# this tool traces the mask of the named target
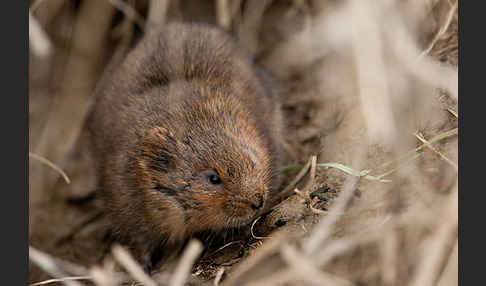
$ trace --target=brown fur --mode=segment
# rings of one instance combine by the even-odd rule
[[[97,164],[100,188],[117,238],[131,247],[140,262],[149,265],[154,251],[165,244],[183,240],[199,232],[220,230],[247,225],[262,212],[261,201],[266,202],[279,185],[277,171],[280,160],[282,119],[278,94],[270,77],[245,54],[224,31],[201,24],[169,24],[148,35],[130,52],[122,63],[108,72],[95,91],[95,102],[91,116],[88,122]],[[221,179],[222,184],[212,184],[206,177],[215,170]]]

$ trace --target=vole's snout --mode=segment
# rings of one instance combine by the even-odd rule
[[[258,193],[254,197],[251,206],[252,209],[256,211],[262,208],[264,204],[264,199],[263,195]]]

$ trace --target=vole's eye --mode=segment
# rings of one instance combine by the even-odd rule
[[[217,184],[221,184],[221,181],[218,175],[214,174],[213,174],[208,177],[208,178],[211,183],[216,185]]]
[[[210,169],[206,170],[201,173],[204,178],[210,183],[214,185],[217,185],[222,184],[221,178],[220,177],[218,173],[213,169]]]

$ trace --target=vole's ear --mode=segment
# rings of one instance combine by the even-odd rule
[[[177,151],[177,142],[173,134],[165,128],[161,127],[153,127],[146,132],[141,139],[139,146],[139,165],[142,167],[152,171],[167,172],[167,170],[175,167],[173,159],[174,155]]]

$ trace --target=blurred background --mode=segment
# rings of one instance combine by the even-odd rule
[[[132,285],[132,281],[140,281],[111,249],[105,233],[103,207],[97,197],[93,166],[84,125],[86,116],[90,109],[92,91],[108,62],[122,58],[132,45],[153,27],[175,21],[208,22],[226,30],[276,77],[281,86],[285,124],[286,167],[281,170],[286,179],[283,192],[287,194],[269,215],[254,223],[250,236],[203,256],[184,279],[192,285],[371,285],[457,285],[458,261],[457,229],[458,111],[458,0],[84,0],[31,0],[29,12],[29,158],[29,202],[30,282],[34,283],[55,277],[71,285]],[[177,270],[177,266],[161,269],[144,284],[170,285]]]

